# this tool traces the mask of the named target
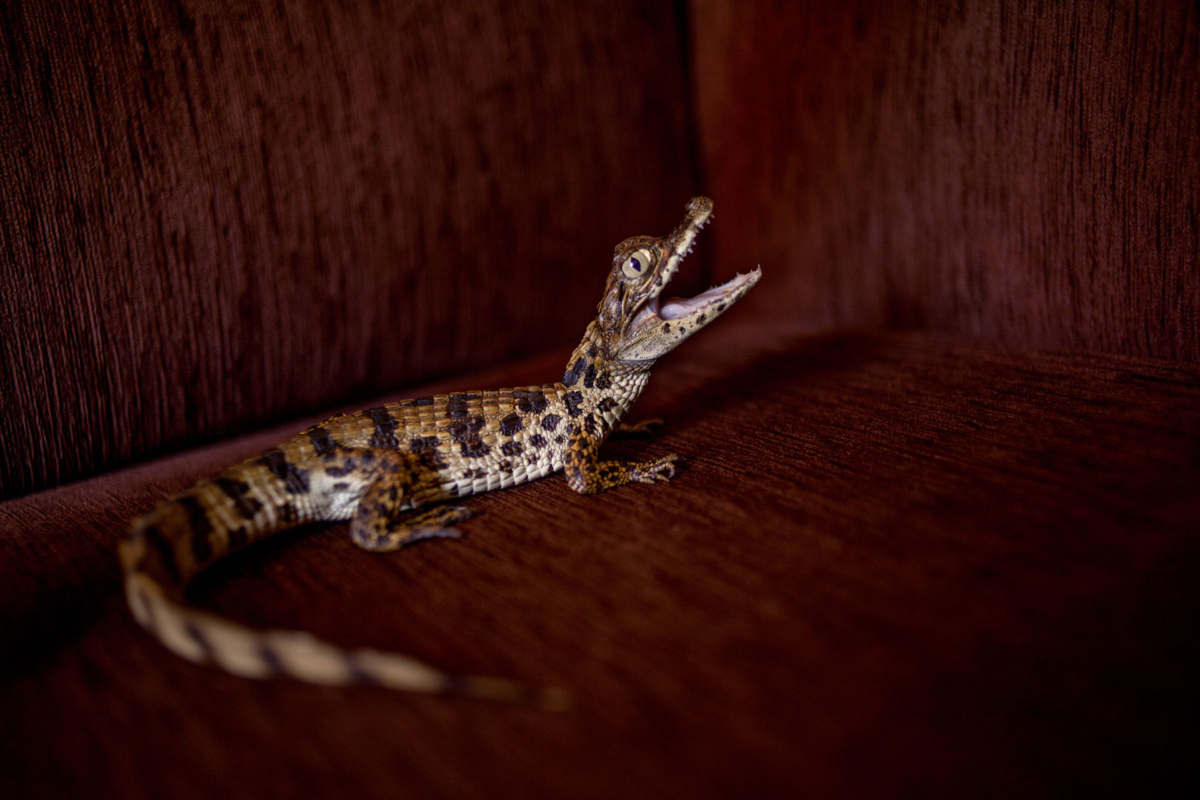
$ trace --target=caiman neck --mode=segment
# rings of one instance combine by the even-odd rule
[[[568,389],[580,392],[587,406],[599,406],[606,398],[613,402],[603,404],[610,409],[609,415],[616,417],[623,415],[642,392],[649,377],[652,362],[624,363],[610,360],[610,351],[597,320],[589,324],[581,341],[568,360],[562,382]]]

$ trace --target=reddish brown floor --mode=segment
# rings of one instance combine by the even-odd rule
[[[635,416],[667,418],[657,440],[610,445],[617,455],[681,453],[689,468],[668,486],[635,486],[590,499],[570,493],[559,477],[473,500],[467,538],[383,556],[359,551],[336,525],[285,534],[218,568],[196,588],[197,602],[252,624],[304,628],[340,643],[400,650],[457,671],[491,673],[573,688],[579,707],[562,715],[467,700],[241,680],[176,659],[139,630],[121,605],[113,547],[129,519],[207,472],[272,444],[297,424],[0,504],[1,795],[11,797],[351,796],[355,797],[1128,796],[1192,768],[1197,747],[1200,478],[1200,370],[1116,357],[1070,356],[904,334],[813,336],[772,333],[744,322],[715,327],[662,364]],[[566,356],[556,353],[433,388],[472,388],[553,378]]]

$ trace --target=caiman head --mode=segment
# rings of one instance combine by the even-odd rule
[[[691,249],[696,236],[712,216],[714,203],[707,197],[693,197],[687,205],[685,218],[674,231],[662,238],[640,236],[627,239],[616,247],[612,267],[596,319],[590,326],[581,349],[591,341],[598,351],[597,355],[612,369],[646,368],[721,315],[756,285],[761,276],[759,268],[689,299],[675,297],[662,301],[659,297]],[[569,382],[572,368],[580,363],[573,355],[564,384]]]

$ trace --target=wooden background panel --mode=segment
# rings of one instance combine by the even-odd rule
[[[235,7],[213,2],[5,3],[0,15],[0,497],[18,494],[154,454],[377,393],[383,389],[572,341],[591,317],[616,243],[630,235],[670,231],[695,187],[686,134],[686,95],[677,10],[657,3],[330,3],[301,0]],[[655,43],[630,58],[629,31]]]
[[[921,328],[1034,345],[1200,361],[1200,12],[1194,2],[1002,2],[996,0],[766,4],[695,0],[690,4],[696,98],[706,181],[721,210],[714,262],[722,276],[761,263],[776,291],[754,299],[807,325]]]

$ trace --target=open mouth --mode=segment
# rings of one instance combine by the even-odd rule
[[[748,284],[753,285],[761,274],[761,270],[757,268],[746,275],[739,274],[729,281],[691,298],[673,297],[661,302],[657,296],[650,299],[636,316],[631,327],[632,333],[637,333],[640,329],[656,320],[671,321],[700,316],[712,310],[716,312],[715,316],[725,311],[731,300],[735,299]]]
[[[691,253],[697,236],[712,218],[712,200],[697,196],[690,201],[687,208],[688,216],[684,223],[666,239],[671,248],[666,262],[662,264],[655,277],[650,296],[635,316],[629,328],[630,334],[635,335],[654,324],[678,321],[681,328],[697,330],[713,320],[753,287],[761,276],[761,270],[757,268],[746,275],[739,274],[729,281],[691,298],[673,297],[661,301],[660,296],[686,257]]]

